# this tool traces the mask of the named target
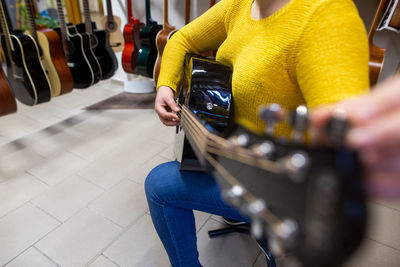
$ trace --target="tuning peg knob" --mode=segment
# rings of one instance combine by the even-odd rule
[[[296,142],[302,142],[304,138],[305,132],[308,127],[309,123],[309,114],[308,109],[305,105],[301,105],[296,108],[296,110],[291,113],[289,117],[289,124],[292,125],[293,129],[292,134],[292,139]]]
[[[344,139],[346,134],[350,127],[350,125],[347,118],[347,112],[343,109],[337,109],[333,111],[331,119],[328,122],[326,126],[326,131],[328,135],[333,142],[338,145],[343,144]]]
[[[258,144],[253,145],[251,149],[252,151],[255,155],[260,157],[271,158],[275,151],[275,146],[273,142],[269,141],[265,141],[265,142]]]
[[[273,103],[274,104],[260,106],[258,111],[258,115],[260,119],[266,122],[266,126],[265,133],[270,136],[274,134],[274,128],[276,123],[281,121],[284,119],[285,115],[285,111],[279,104]]]
[[[246,134],[241,134],[237,136],[234,136],[228,139],[229,143],[234,146],[245,147],[247,147],[250,141],[250,137]]]
[[[290,179],[295,182],[300,183],[304,181],[307,177],[307,172],[310,166],[310,160],[308,154],[304,152],[296,152],[279,160],[279,162],[281,166],[282,171],[287,174]]]

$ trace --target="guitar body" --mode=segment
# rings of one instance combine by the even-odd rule
[[[44,29],[37,33],[38,35],[39,42],[42,48],[43,52],[45,56],[50,58],[53,65],[57,73],[57,75],[61,83],[61,88],[60,95],[64,94],[69,93],[73,90],[74,81],[70,70],[65,59],[64,53],[62,49],[62,44],[60,38],[57,33],[53,30],[49,29]]]
[[[288,256],[294,257],[302,266],[313,267],[325,266],[332,267],[340,266],[356,249],[363,239],[366,228],[367,216],[365,196],[356,153],[343,148],[313,147],[267,136],[259,136],[238,125],[232,125],[229,119],[231,113],[230,77],[229,68],[217,63],[213,64],[211,60],[193,58],[186,59],[185,77],[188,77],[189,90],[182,90],[180,101],[182,108],[181,115],[182,127],[188,141],[201,166],[206,170],[211,170],[219,183],[226,201],[237,207],[242,213],[252,219],[252,223],[261,227],[261,234],[265,234],[270,240],[274,240],[279,247]],[[287,235],[279,235],[276,229],[288,220],[294,225],[295,232]],[[270,144],[272,153],[268,155],[257,155],[254,148],[259,144]],[[249,142],[242,146],[237,146],[233,144],[234,137],[247,135]],[[300,158],[307,162],[304,169],[293,168]],[[232,196],[234,187],[243,188],[243,193]],[[259,203],[266,203],[266,208],[260,208]],[[255,203],[256,210],[248,208]]]
[[[114,52],[109,44],[109,33],[105,30],[97,30],[95,22],[92,22],[93,34],[91,37],[92,41],[92,50],[101,68],[102,80],[110,78],[113,76],[118,67],[118,63]],[[85,24],[83,23],[76,26],[76,30],[77,29],[79,33],[86,33]]]
[[[145,26],[140,29],[141,50],[139,50],[137,62],[137,68],[138,74],[152,78],[153,78],[153,71],[155,63],[157,56],[156,37],[158,33],[162,28],[162,26],[156,23],[152,23],[150,26]]]
[[[12,91],[6,77],[5,76],[2,68],[0,68],[0,116],[8,115],[9,114],[14,113],[17,111],[17,107],[15,99],[12,93]]]
[[[68,60],[67,64],[71,72],[73,78],[74,84],[74,88],[82,89],[87,88],[94,83],[94,75],[90,64],[83,50],[83,41],[81,35],[77,34],[72,34],[68,33],[69,39],[68,45],[70,46],[69,51]],[[54,28],[61,39],[61,32],[60,28]]]
[[[92,70],[94,79],[93,84],[94,84],[100,81],[102,77],[102,74],[101,67],[91,47],[91,39],[89,34],[85,33],[79,33],[74,25],[68,25],[67,28],[69,34],[74,35],[80,35],[82,39],[82,46],[83,52],[85,55],[89,63],[90,67]]]
[[[123,35],[121,31],[121,19],[117,16],[112,16],[113,20],[108,20],[106,16],[102,18],[101,23],[101,24],[105,30],[106,29],[110,34],[110,45],[114,52],[120,52],[123,50],[124,44],[124,39]]]
[[[44,64],[48,65],[50,69],[55,69],[52,73],[48,72],[51,85],[60,83],[60,89],[58,95],[66,94],[72,91],[73,87],[73,78],[70,70],[68,67],[62,48],[62,44],[60,39],[57,33],[53,30],[47,29],[42,30],[37,32],[37,33],[40,46],[43,52],[43,57],[46,59]],[[52,88],[52,95],[53,97],[53,90],[55,96],[59,90]],[[45,67],[47,71],[47,67],[45,66]]]
[[[17,33],[19,34],[12,34],[11,37],[12,43],[14,47],[14,51],[10,51],[13,63],[10,60],[8,53],[5,53],[7,65],[7,77],[16,98],[22,103],[31,106],[49,101],[51,98],[50,84],[39,58],[39,51],[35,43],[31,37],[27,35]],[[1,43],[4,51],[8,51],[7,50],[4,38],[2,36]],[[15,73],[13,73],[11,64],[14,64]]]
[[[140,30],[145,24],[140,22],[136,19],[132,19],[129,23],[125,25],[123,35],[124,35],[125,45],[122,54],[122,65],[125,72],[134,74],[137,73],[137,61],[139,50],[141,47],[140,34]]]
[[[370,58],[369,62],[370,80],[370,85],[372,86],[376,85],[380,76],[383,67],[385,56],[386,49],[384,48],[378,47],[371,43],[370,44]]]
[[[167,42],[169,39],[176,31],[175,27],[165,27],[164,25],[164,29],[159,32],[156,37],[157,56],[153,71],[153,75],[155,84],[157,85],[158,79],[159,74],[161,66],[162,55]]]

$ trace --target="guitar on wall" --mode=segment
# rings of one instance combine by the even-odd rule
[[[102,80],[110,78],[113,76],[118,67],[118,63],[115,54],[112,49],[109,43],[109,35],[108,31],[104,30],[98,30],[96,27],[96,23],[91,20],[88,0],[83,0],[84,16],[86,22],[76,25],[77,30],[81,34],[85,34],[89,35],[91,47],[101,68]]]
[[[123,68],[125,72],[134,74],[137,73],[137,59],[139,50],[141,46],[140,35],[140,30],[144,25],[144,23],[140,22],[139,19],[134,17],[132,13],[132,9],[131,0],[127,0],[128,18],[128,23],[124,27],[123,34],[125,43],[124,48],[122,54],[122,60],[121,58]]]
[[[22,103],[31,106],[49,101],[51,99],[50,84],[44,69],[39,59],[39,50],[33,38],[28,35],[18,33],[10,34],[10,26],[7,21],[9,21],[6,17],[8,17],[7,10],[3,5],[3,1],[0,1],[0,16],[3,35],[1,37],[1,44],[5,54],[7,67],[6,68],[7,78],[15,97]]]
[[[40,59],[44,67],[49,79],[51,88],[51,96],[54,97],[72,91],[73,87],[73,80],[72,75],[68,67],[63,53],[61,47],[61,41],[57,34],[54,30],[37,31],[37,26],[35,20],[35,9],[33,5],[34,4],[33,0],[25,0],[26,9],[28,14],[30,29],[28,33],[35,41],[38,46],[40,54]]]
[[[388,5],[390,0],[380,0],[380,2],[377,10],[368,36],[370,52],[369,68],[370,70],[370,87],[374,86],[377,83],[383,67],[385,56],[386,49],[376,46],[373,42],[374,37],[378,26],[381,19]]]
[[[181,108],[181,126],[177,127],[180,137],[183,132],[187,140],[185,149],[192,149],[191,154],[183,151],[183,155],[195,155],[200,167],[213,173],[221,187],[223,198],[252,220],[252,233],[258,238],[267,237],[276,256],[284,255],[283,259],[290,258],[296,262],[296,266],[312,267],[327,266],[339,266],[354,252],[361,242],[365,233],[367,217],[365,197],[359,171],[356,153],[343,148],[319,147],[307,145],[304,141],[308,125],[308,109],[304,106],[300,106],[293,111],[285,110],[277,104],[266,105],[259,108],[259,116],[267,125],[265,135],[259,136],[230,121],[232,97],[231,92],[231,71],[229,67],[205,58],[187,57],[185,70],[190,78],[190,88],[181,89],[179,104]],[[282,140],[274,137],[274,124],[280,121],[285,121],[293,125],[292,140]],[[339,129],[347,123],[343,119],[335,118],[330,121],[331,130],[327,133],[333,140],[340,141],[343,136]],[[186,162],[182,159],[181,166]]]
[[[59,20],[60,27],[54,29],[62,40],[62,46],[67,63],[68,66],[72,74],[74,83],[74,88],[78,88],[80,89],[87,88],[95,83],[96,78],[86,54],[85,53],[84,43],[82,35],[73,32],[70,27],[67,28],[65,20],[63,8],[62,4],[62,0],[57,0],[57,9]],[[90,41],[88,36],[86,36],[86,46],[90,46]]]
[[[155,85],[157,85],[159,73],[160,72],[162,56],[164,49],[170,37],[176,32],[176,28],[168,23],[168,0],[164,0],[163,29],[159,31],[156,37],[157,58],[154,66],[153,75]]]
[[[162,28],[162,25],[160,25],[155,21],[151,18],[150,5],[150,0],[146,0],[146,25],[141,28],[140,31],[141,48],[138,55],[137,66],[138,74],[152,78],[153,78],[153,72],[155,63],[157,56],[156,37],[158,33]]]
[[[121,19],[118,17],[113,15],[111,0],[106,0],[107,8],[107,16],[103,17],[101,21],[101,23],[104,29],[108,30],[110,34],[110,44],[114,52],[120,52],[123,50],[124,44],[124,40],[123,35],[121,31]]]

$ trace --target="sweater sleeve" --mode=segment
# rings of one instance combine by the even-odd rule
[[[366,92],[369,87],[369,70],[368,66],[369,56],[369,51],[366,31],[363,23],[353,2],[348,0],[326,0],[314,12],[313,18],[307,26],[303,37],[299,42],[299,48],[296,61],[296,78],[307,105],[311,108],[324,104],[331,103]]]
[[[175,90],[176,90],[182,75],[182,68],[186,54],[191,53],[198,54],[205,51],[217,49],[227,36],[226,29],[225,18],[232,0],[222,0],[215,5],[199,17],[182,28],[174,34],[168,42],[164,50],[161,64],[160,75],[158,81],[157,88],[161,86],[168,86]]]

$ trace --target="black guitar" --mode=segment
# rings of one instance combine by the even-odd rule
[[[90,49],[90,41],[89,36],[83,36],[77,33],[75,27],[67,27],[65,21],[64,13],[62,5],[62,0],[57,0],[57,8],[60,26],[60,27],[54,29],[60,37],[63,45],[63,49],[67,62],[72,74],[74,82],[74,88],[78,88],[80,89],[87,88],[92,85],[97,81],[100,80],[100,75],[93,70],[90,58],[95,58]],[[97,69],[100,69],[99,65]]]
[[[157,58],[158,53],[156,45],[156,38],[159,31],[162,30],[162,25],[160,25],[155,21],[151,18],[150,9],[150,0],[146,0],[146,25],[141,28],[140,31],[141,48],[139,51],[137,61],[137,70],[138,74],[152,78],[153,78],[153,73],[155,62]]]
[[[47,76],[39,58],[39,49],[32,37],[24,34],[15,32],[14,35],[10,33],[10,24],[8,24],[6,16],[8,16],[7,11],[1,0],[0,2],[0,9],[1,25],[3,34],[1,37],[1,44],[6,57],[7,67],[6,71],[8,80],[15,96],[20,102],[30,106],[49,101],[51,99],[50,84]]]
[[[85,23],[78,24],[76,27],[79,33],[84,34],[89,34],[91,42],[91,47],[100,65],[101,69],[102,76],[102,80],[107,79],[113,76],[118,67],[118,62],[114,53],[109,43],[109,32],[105,30],[98,30],[96,27],[96,23],[91,21],[89,5],[88,0],[83,0],[84,15],[85,19]]]
[[[215,63],[210,60],[198,58],[188,58],[187,63],[190,80],[185,84],[190,84],[190,91],[181,90],[187,94],[181,98],[181,118],[183,131],[179,130],[180,134],[184,132],[194,154],[203,169],[213,172],[222,189],[223,197],[252,220],[253,234],[259,237],[266,236],[277,254],[282,253],[298,262],[300,266],[308,267],[327,266],[340,266],[358,246],[362,240],[365,232],[367,218],[364,192],[362,188],[356,153],[343,148],[312,147],[302,142],[308,124],[308,115],[306,106],[300,106],[294,111],[286,111],[276,104],[260,107],[260,117],[267,122],[266,134],[262,136],[256,135],[244,128],[233,124],[230,120],[232,98],[230,94],[231,74],[228,67]],[[293,125],[293,140],[280,140],[273,137],[273,124],[282,119]]]

